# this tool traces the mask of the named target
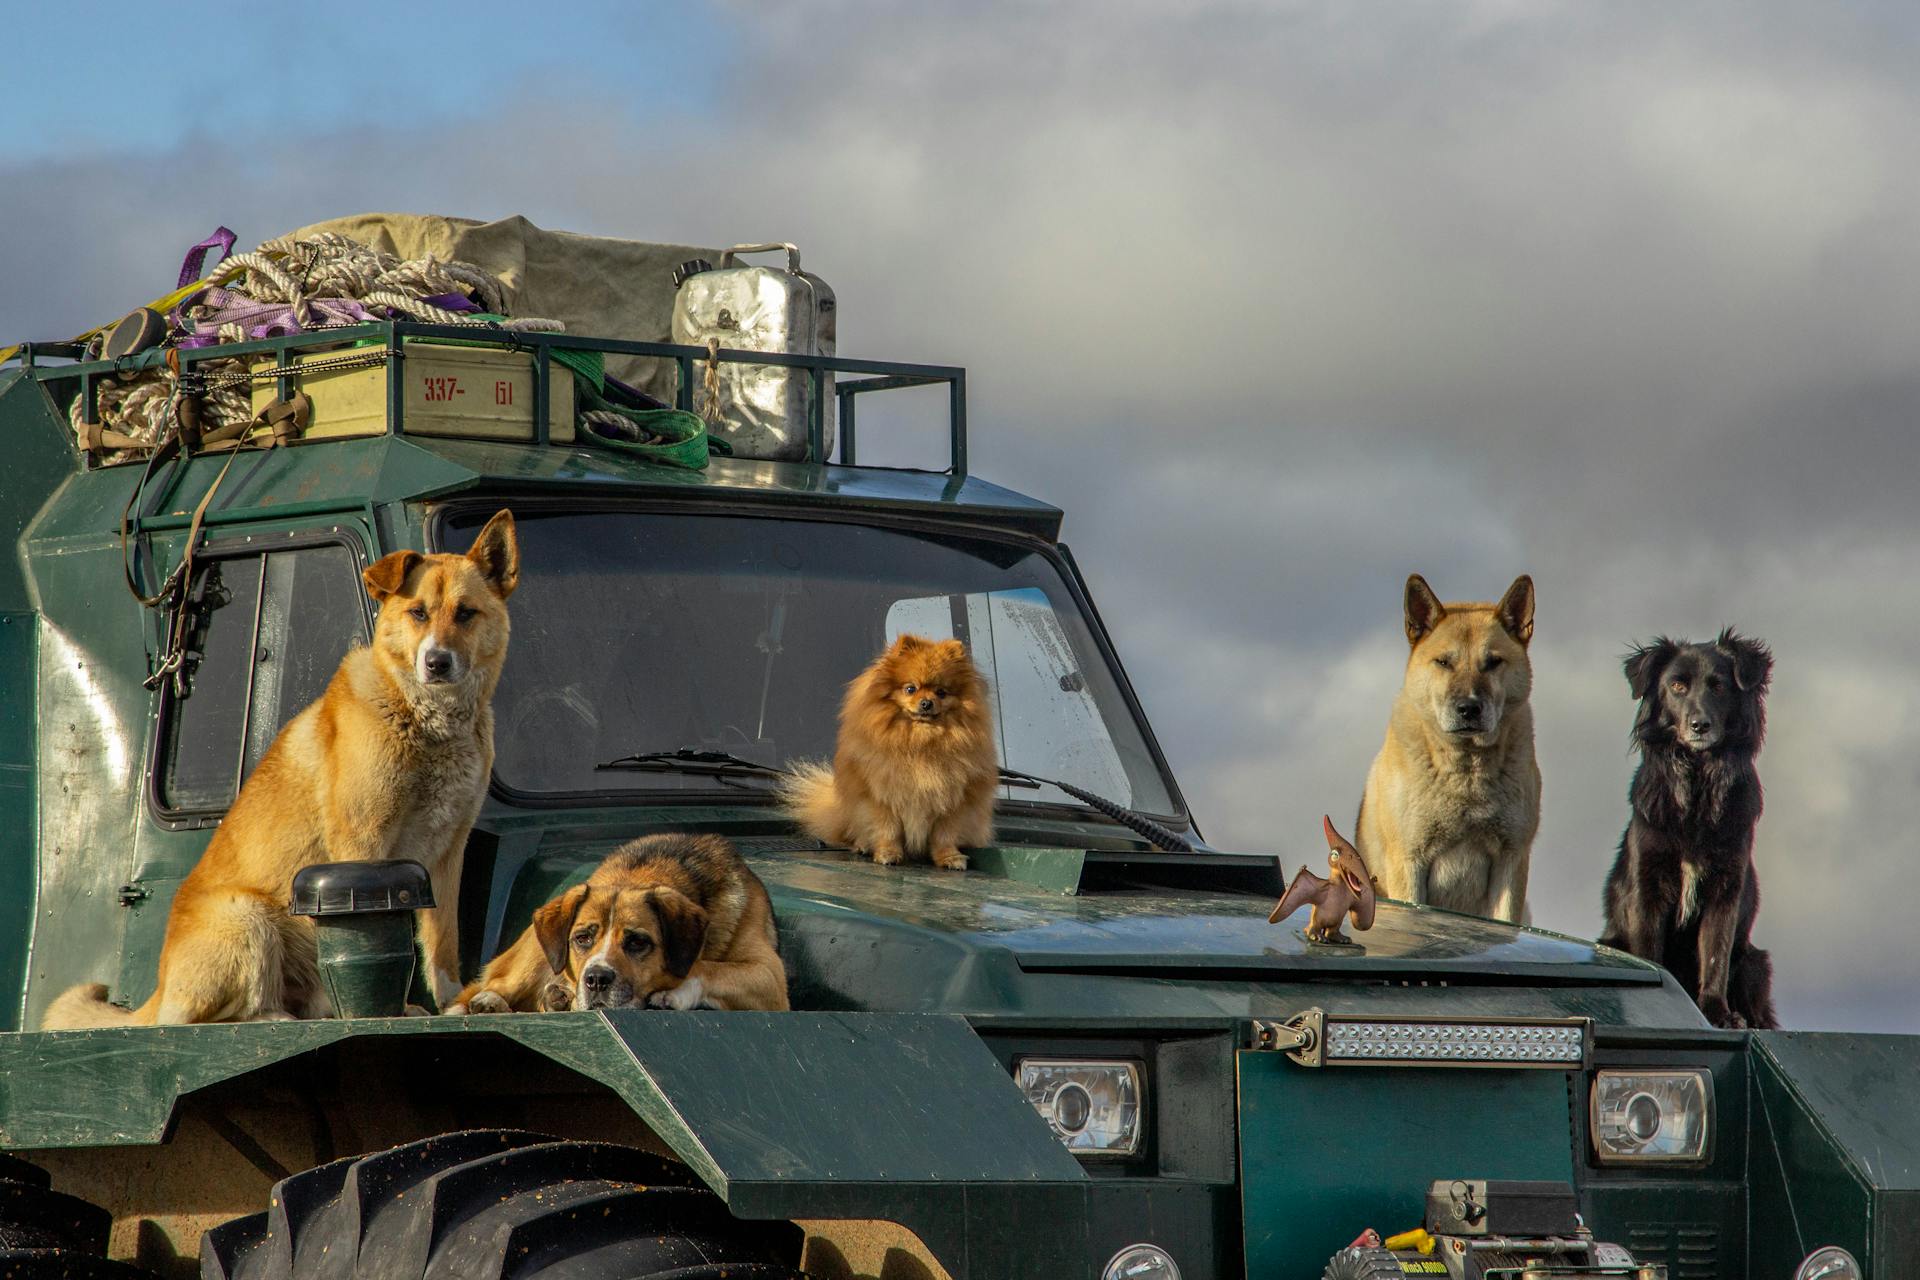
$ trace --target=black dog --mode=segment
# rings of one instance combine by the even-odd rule
[[[1606,932],[1602,942],[1666,966],[1715,1026],[1774,1028],[1771,957],[1748,940],[1760,901],[1751,850],[1764,796],[1754,762],[1765,735],[1764,701],[1773,660],[1765,645],[1726,630],[1711,645],[1661,639],[1635,650],[1623,664],[1633,695],[1641,701],[1632,733],[1642,758],[1630,788],[1632,815],[1605,888]]]

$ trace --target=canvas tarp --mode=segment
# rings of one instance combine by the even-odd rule
[[[489,222],[439,215],[364,213],[314,223],[293,233],[297,237],[324,231],[340,233],[406,260],[428,255],[471,263],[499,277],[507,288],[507,314],[562,320],[569,333],[636,341],[672,342],[673,268],[695,257],[717,262],[720,250],[687,245],[669,245],[543,230],[520,215]],[[671,362],[608,354],[606,372],[672,404],[678,376]]]

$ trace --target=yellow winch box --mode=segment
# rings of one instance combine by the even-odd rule
[[[328,364],[383,356],[382,348],[352,348],[304,355],[290,365],[291,389],[305,392],[313,403],[304,439],[381,435],[387,431],[389,377],[401,379],[403,402],[402,430],[405,434],[524,441],[533,440],[534,357],[526,351],[408,342],[398,364],[328,368]],[[572,370],[549,360],[549,440],[564,443],[574,441],[575,396]],[[276,380],[263,378],[252,387],[252,403],[256,415],[276,397]],[[307,365],[322,366],[302,373]]]

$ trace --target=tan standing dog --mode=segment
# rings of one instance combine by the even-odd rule
[[[428,866],[437,906],[417,917],[436,1000],[445,1001],[458,990],[455,917],[464,847],[485,792],[493,761],[492,698],[508,648],[507,599],[517,584],[520,558],[512,515],[503,509],[489,521],[467,555],[392,552],[364,570],[366,588],[381,605],[371,645],[348,652],[321,698],[288,721],[245,784],[172,903],[153,996],[131,1012],[109,1004],[103,984],[82,984],[55,999],[42,1022],[46,1028],[214,1022],[325,1016],[330,1011],[318,974],[311,920],[287,914],[291,880],[299,869],[326,861],[414,858]]]
[[[1541,779],[1535,759],[1528,646],[1533,632],[1535,596],[1531,578],[1517,577],[1499,603],[1442,604],[1419,574],[1407,581],[1403,616],[1411,650],[1384,744],[1370,768],[1356,825],[1358,847],[1387,897],[1520,923],[1525,915],[1530,851],[1540,821]]]
[[[663,834],[633,840],[610,853],[587,879],[535,911],[532,923],[446,1010],[449,1015],[636,1007],[784,1010],[789,1007],[786,973],[779,955],[771,904],[764,886],[727,839],[712,835]]]

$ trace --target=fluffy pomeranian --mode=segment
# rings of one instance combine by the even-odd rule
[[[990,844],[998,765],[985,682],[960,640],[933,641],[905,633],[848,687],[840,714],[837,747],[832,769],[819,764],[800,764],[784,790],[785,807],[802,828],[820,840],[864,853],[883,866],[897,864],[909,855],[928,857],[937,867],[965,871],[969,860],[959,849]]]

